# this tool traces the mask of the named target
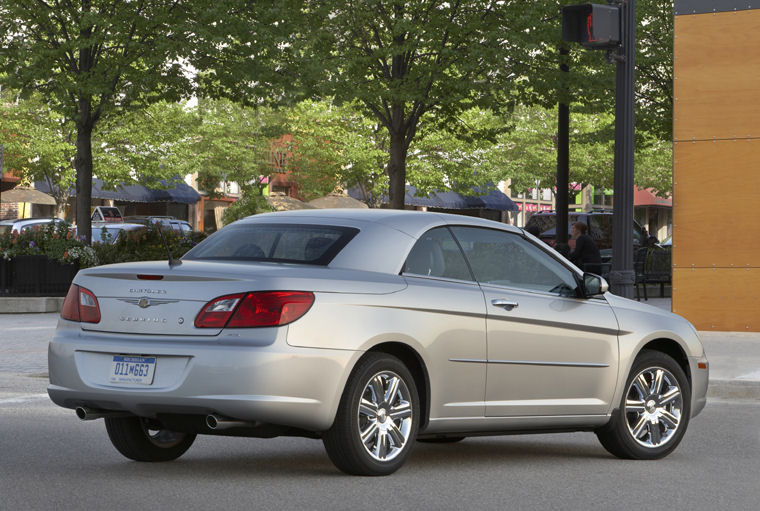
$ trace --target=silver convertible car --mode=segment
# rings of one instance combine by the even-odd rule
[[[182,456],[198,434],[268,437],[294,435],[321,439],[331,460],[342,472],[382,476],[396,471],[409,456],[415,441],[452,442],[474,435],[592,430],[610,453],[621,458],[659,459],[677,448],[691,419],[705,407],[709,365],[693,325],[677,315],[612,295],[602,277],[584,273],[534,237],[512,226],[470,217],[394,210],[316,210],[261,214],[224,227],[187,253],[180,261],[117,264],[79,271],[69,291],[49,353],[50,398],[85,420],[103,418],[112,444],[128,459],[161,462]]]

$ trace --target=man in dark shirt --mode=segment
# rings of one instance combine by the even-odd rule
[[[576,222],[572,225],[571,232],[571,236],[576,240],[575,249],[571,251],[568,258],[577,266],[585,271],[593,273],[601,273],[601,260],[600,251],[591,237],[586,233],[588,228],[586,224],[582,222]]]

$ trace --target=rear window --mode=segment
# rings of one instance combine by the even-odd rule
[[[263,261],[323,265],[327,265],[360,230],[350,227],[294,224],[234,224],[220,230],[202,242],[183,256],[183,260],[240,260]]]

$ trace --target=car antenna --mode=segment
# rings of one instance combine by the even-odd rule
[[[162,241],[167,253],[169,266],[171,268],[181,265],[182,261],[178,259],[174,259],[170,249],[162,231],[160,222],[156,222],[155,224],[157,228]]]

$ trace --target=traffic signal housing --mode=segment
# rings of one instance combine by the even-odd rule
[[[580,4],[562,7],[562,40],[570,42],[576,42],[588,49],[614,49],[621,43],[620,10],[618,6],[612,5],[588,4]]]

